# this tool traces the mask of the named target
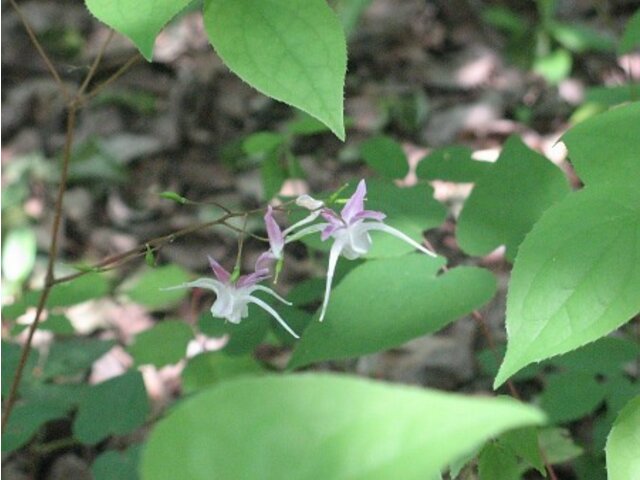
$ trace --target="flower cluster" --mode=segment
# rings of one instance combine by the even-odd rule
[[[368,253],[372,245],[371,231],[382,231],[403,240],[428,255],[436,255],[400,231],[384,223],[385,214],[377,211],[365,210],[366,184],[361,179],[355,192],[339,213],[325,206],[323,202],[306,195],[297,198],[296,204],[311,211],[307,217],[284,230],[280,228],[273,215],[273,208],[269,206],[264,218],[269,242],[269,250],[261,255],[256,262],[255,272],[236,278],[213,259],[208,258],[216,279],[202,278],[173,288],[197,287],[215,291],[216,299],[211,308],[212,315],[229,321],[236,324],[248,315],[248,303],[254,303],[269,313],[295,338],[300,338],[270,305],[253,294],[258,290],[269,294],[287,305],[292,305],[271,289],[259,283],[273,276],[270,270],[274,269],[276,277],[282,265],[284,248],[287,244],[314,233],[320,233],[322,241],[333,239],[333,243],[330,249],[324,298],[320,315],[320,322],[324,319],[330,296],[332,282],[338,259],[342,256],[351,260],[359,258]],[[314,223],[320,216],[326,221]]]

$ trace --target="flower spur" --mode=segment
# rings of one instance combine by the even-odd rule
[[[239,324],[242,319],[248,317],[248,304],[254,303],[263,309],[279,322],[281,326],[296,338],[300,338],[270,305],[252,294],[256,291],[264,291],[283,303],[290,305],[292,304],[284,299],[271,289],[258,283],[270,277],[269,265],[273,259],[269,252],[265,252],[257,259],[254,273],[240,276],[235,281],[231,274],[212,258],[208,257],[210,265],[216,278],[200,278],[168,289],[185,288],[200,288],[211,290],[216,294],[216,298],[210,310],[213,317],[223,318],[234,324]]]

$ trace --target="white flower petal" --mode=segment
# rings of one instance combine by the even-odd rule
[[[331,290],[332,282],[337,262],[340,255],[342,251],[344,246],[344,242],[340,240],[336,240],[332,246],[330,252],[329,257],[329,261],[327,271],[327,277],[325,289],[325,293],[320,316],[319,321],[323,321],[325,315],[329,300]]]
[[[321,231],[329,225],[328,223],[319,223],[302,229],[285,239],[285,244],[290,243],[299,239],[305,236]]]
[[[263,291],[269,294],[278,300],[287,305],[290,306],[293,304],[279,295],[273,290],[269,288],[262,285],[256,285],[252,287],[251,291],[258,290]]]
[[[437,257],[437,254],[423,246],[418,243],[402,232],[392,227],[381,222],[369,222],[363,224],[367,230],[379,230],[394,236],[402,240],[418,249],[424,253],[429,255],[433,257]]]
[[[266,311],[278,321],[291,335],[297,339],[300,338],[286,323],[274,309],[269,305],[265,302],[258,298],[253,296],[249,296],[247,301],[254,303],[259,306]]]
[[[163,291],[179,289],[186,288],[200,288],[214,291],[217,295],[221,288],[224,288],[224,284],[214,279],[208,278],[201,278],[190,282],[175,286],[163,288],[159,289]]]
[[[312,222],[317,219],[321,212],[321,209],[313,212],[308,216],[289,227],[284,230],[283,233],[285,239],[287,235],[294,230],[302,226]]]

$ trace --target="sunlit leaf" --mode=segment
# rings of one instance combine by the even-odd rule
[[[142,457],[142,479],[157,480],[183,478],[208,480],[254,478],[269,479],[379,479],[400,478],[404,480],[432,478],[449,463],[492,436],[510,428],[541,423],[544,417],[536,408],[505,399],[472,398],[402,386],[394,386],[362,379],[321,374],[238,379],[226,382],[184,401],[155,426]]]
[[[570,191],[568,182],[561,170],[541,155],[529,149],[519,138],[514,136],[508,139],[496,163],[479,178],[459,217],[457,228],[457,239],[462,249],[473,255],[484,255],[501,245],[506,245],[508,259],[513,260],[520,244],[525,236],[548,207],[565,196]]]
[[[146,59],[151,61],[155,39],[159,32],[172,18],[189,4],[192,0],[136,0],[135,3],[125,0],[85,0],[86,5],[93,15],[107,25],[131,39]]]
[[[608,438],[606,448],[608,480],[626,480],[640,478],[640,396],[637,396],[627,404],[618,416]]]
[[[349,273],[333,290],[325,320],[321,323],[315,319],[304,332],[294,351],[290,364],[293,369],[317,361],[347,358],[375,352],[397,346],[416,337],[437,331],[446,325],[486,303],[493,296],[495,289],[495,279],[487,270],[469,267],[459,267],[439,276],[434,276],[443,261],[419,254],[366,262]]]
[[[341,140],[345,137],[343,114],[343,91],[346,68],[346,45],[343,30],[337,17],[324,0],[233,0],[206,0],[204,7],[204,24],[210,41],[227,66],[242,79],[264,94],[303,110],[328,125]]]
[[[636,188],[640,188],[640,124],[640,101],[615,108],[594,117],[575,126],[562,137],[569,150],[569,158],[581,180],[588,185],[620,183],[624,185],[634,181]]]
[[[636,261],[640,256],[640,190],[632,186],[614,185],[593,189],[588,187],[580,192],[572,194],[546,212],[522,244],[517,257],[510,282],[507,304],[507,322],[508,346],[506,355],[495,382],[496,387],[526,365],[572,350],[606,335],[625,323],[640,311],[640,262]]]

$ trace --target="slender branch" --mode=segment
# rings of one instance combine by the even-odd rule
[[[44,50],[22,10],[18,5],[15,0],[9,0],[12,6],[19,18],[32,43],[38,52],[38,53],[44,62],[51,75],[54,79],[66,100],[70,99],[69,93],[61,78],[49,57]]]
[[[76,104],[72,102],[69,107],[67,116],[66,135],[62,161],[62,169],[59,187],[54,208],[54,218],[51,233],[51,243],[48,256],[48,261],[45,284],[38,303],[35,317],[29,328],[28,333],[10,389],[2,416],[1,425],[2,433],[4,431],[17,397],[18,388],[24,371],[31,348],[34,334],[38,326],[49,294],[53,286],[55,261],[57,257],[59,232],[62,215],[62,207],[64,195],[66,188],[74,134],[77,108]]]
[[[98,95],[102,90],[114,82],[122,76],[131,67],[141,60],[142,56],[138,53],[134,54],[127,62],[105,81],[83,96],[82,101],[84,103]]]
[[[108,45],[112,39],[114,35],[115,31],[110,29],[107,39],[103,43],[87,74],[76,95],[78,97],[82,96],[86,90],[90,82],[93,78],[102,59]]]

